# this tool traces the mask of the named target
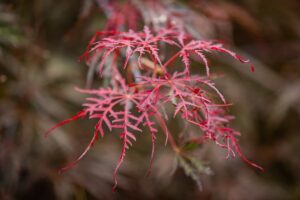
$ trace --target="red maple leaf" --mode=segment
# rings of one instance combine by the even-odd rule
[[[219,43],[203,40],[191,40],[187,34],[181,29],[171,28],[162,29],[153,33],[146,25],[141,33],[131,30],[127,32],[109,31],[99,32],[93,37],[88,46],[84,57],[88,60],[92,57],[100,57],[99,70],[101,75],[106,65],[110,73],[110,87],[95,89],[78,89],[78,91],[93,96],[87,98],[82,110],[76,115],[58,124],[49,130],[46,134],[47,135],[56,128],[80,118],[97,119],[92,139],[82,154],[72,163],[62,168],[62,172],[76,165],[91,148],[99,136],[104,137],[106,128],[110,131],[119,130],[119,134],[122,141],[122,150],[114,174],[115,188],[117,184],[117,173],[124,159],[127,150],[136,139],[135,133],[142,132],[143,127],[149,130],[152,141],[152,149],[149,170],[152,164],[157,127],[159,125],[166,135],[166,141],[170,142],[174,150],[179,151],[167,127],[168,114],[165,110],[167,104],[174,105],[172,112],[173,118],[180,116],[185,122],[198,127],[202,135],[194,140],[200,142],[211,139],[217,145],[228,150],[228,156],[235,156],[236,152],[239,157],[249,164],[257,168],[262,169],[261,167],[251,162],[242,154],[237,142],[237,137],[240,133],[228,127],[232,117],[227,115],[224,108],[228,106],[224,97],[215,86],[210,77],[209,65],[205,53],[218,52],[227,54],[242,62],[248,62],[233,52],[225,48]],[[135,80],[130,80],[123,71],[131,60],[142,68],[141,58],[149,58],[155,67],[138,73],[128,70]],[[206,70],[206,76],[190,75],[190,59],[192,53],[204,63]],[[160,45],[163,44],[174,47],[178,52],[161,60]],[[177,58],[181,58],[182,62],[180,66],[184,69],[180,72],[170,70],[170,66]],[[162,69],[160,73],[154,69],[158,67]],[[121,60],[121,68],[116,64]],[[215,101],[215,97],[219,97],[220,101]]]

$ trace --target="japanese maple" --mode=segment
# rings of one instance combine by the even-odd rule
[[[238,144],[237,137],[241,134],[228,126],[233,117],[226,114],[226,109],[229,105],[220,91],[216,88],[212,79],[207,54],[212,53],[221,53],[226,54],[243,63],[249,62],[233,52],[227,49],[220,43],[210,40],[197,40],[182,28],[170,24],[160,29],[144,26],[143,31],[138,31],[136,24],[127,25],[134,28],[127,31],[121,30],[119,26],[127,22],[119,20],[121,14],[111,11],[112,15],[105,30],[97,32],[90,42],[82,58],[90,65],[96,65],[99,78],[109,80],[109,84],[105,87],[101,87],[93,89],[77,89],[77,91],[88,95],[81,111],[71,118],[63,121],[49,130],[46,134],[47,135],[56,128],[70,122],[81,118],[96,119],[93,137],[83,153],[72,163],[61,169],[64,171],[76,165],[91,148],[99,136],[104,137],[107,131],[118,133],[122,143],[121,153],[114,174],[115,188],[117,184],[117,173],[124,159],[127,150],[136,139],[136,134],[145,130],[149,131],[152,141],[150,167],[153,159],[156,135],[159,127],[165,135],[172,148],[176,153],[180,154],[182,150],[177,144],[173,134],[168,130],[167,121],[174,120],[178,117],[191,126],[198,128],[201,134],[196,138],[191,138],[190,141],[201,143],[210,139],[217,145],[227,150],[228,157],[237,155],[247,163],[261,170],[261,167],[249,161],[242,153]],[[205,69],[206,73],[202,75],[191,73],[191,58],[197,63],[198,67]],[[171,106],[172,110],[166,109]]]

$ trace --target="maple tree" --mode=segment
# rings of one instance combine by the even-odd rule
[[[152,145],[150,169],[154,155],[155,141],[159,127],[166,136],[166,142],[169,142],[173,150],[178,154],[182,154],[182,149],[176,144],[176,140],[173,135],[168,129],[167,122],[179,116],[188,124],[199,129],[201,133],[197,138],[191,138],[190,142],[202,143],[207,140],[211,140],[220,147],[227,149],[228,157],[237,155],[247,163],[261,170],[262,168],[249,160],[243,155],[238,144],[237,137],[241,134],[228,126],[233,117],[226,114],[226,109],[229,105],[222,94],[215,86],[211,76],[209,64],[206,54],[215,52],[226,54],[243,63],[250,63],[233,52],[227,49],[220,43],[209,40],[197,40],[181,27],[170,24],[160,28],[146,26],[139,32],[137,26],[131,20],[127,27],[136,27],[127,31],[120,30],[127,22],[121,19],[119,8],[112,12],[104,31],[98,31],[90,41],[86,51],[81,58],[86,60],[87,65],[96,66],[99,77],[109,80],[108,86],[95,89],[76,89],[88,95],[81,111],[74,116],[58,124],[46,132],[46,136],[56,128],[73,121],[81,118],[96,119],[93,136],[89,144],[79,158],[60,170],[64,171],[75,166],[91,148],[99,136],[104,137],[107,131],[120,130],[119,135],[122,142],[122,150],[114,173],[115,187],[117,186],[117,173],[124,159],[127,150],[136,139],[135,134],[147,130],[151,135]],[[191,59],[195,60],[206,71],[205,75],[191,74]],[[171,111],[166,109],[169,105],[173,106]],[[254,66],[250,65],[252,72]],[[166,49],[171,49],[167,53]],[[216,100],[217,96],[221,100]],[[179,60],[183,62],[174,62]]]

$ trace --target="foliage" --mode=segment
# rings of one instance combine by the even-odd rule
[[[106,77],[110,77],[109,87],[96,89],[79,89],[79,91],[93,96],[86,99],[83,110],[73,117],[58,124],[46,132],[46,136],[56,128],[80,118],[97,119],[93,137],[87,147],[77,160],[62,169],[63,171],[72,167],[79,162],[94,144],[100,134],[102,138],[106,133],[105,126],[110,132],[115,129],[122,130],[119,134],[123,144],[120,157],[114,173],[115,187],[117,186],[117,173],[124,159],[127,150],[136,139],[135,132],[141,132],[145,129],[149,130],[152,140],[151,164],[153,158],[155,138],[158,126],[162,129],[166,136],[166,141],[169,140],[174,151],[180,154],[180,150],[167,127],[171,114],[175,120],[179,114],[186,123],[199,128],[200,132],[195,140],[201,141],[212,140],[216,145],[226,149],[228,153],[227,158],[237,155],[249,164],[261,170],[262,168],[246,159],[239,148],[236,137],[241,134],[227,126],[233,117],[227,115],[225,109],[228,105],[220,91],[215,87],[210,75],[210,68],[205,54],[215,52],[227,54],[235,59],[245,63],[249,62],[233,52],[225,48],[219,43],[207,40],[196,40],[182,28],[175,26],[168,26],[155,30],[147,26],[140,32],[131,29],[127,32],[118,30],[119,22],[113,26],[109,18],[108,23],[111,30],[98,31],[89,43],[86,51],[82,57],[91,65],[99,63],[97,69],[101,77],[106,71]],[[190,56],[194,56],[199,65],[203,63],[206,70],[206,76],[192,75],[190,68]],[[179,49],[175,54],[168,54],[165,49]],[[152,65],[145,67],[141,61],[147,59]],[[174,65],[174,60],[180,58],[183,63]],[[173,105],[173,111],[165,111],[169,105]],[[218,103],[213,96],[218,96],[222,103]],[[195,173],[188,173],[195,179]],[[187,165],[182,165],[185,170]],[[160,49],[165,46],[164,50]]]
[[[162,1],[144,0],[79,0],[71,1],[63,0],[58,4],[54,1],[47,0],[41,1],[5,0],[0,3],[0,186],[0,199],[250,199],[299,199],[299,122],[299,41],[300,35],[299,28],[300,20],[298,0],[277,1],[245,0],[238,1],[206,0],[191,0],[187,1],[175,0]],[[101,79],[99,79],[99,65],[103,54],[92,51],[87,61],[89,68],[79,67],[84,64],[75,62],[96,30],[104,30],[96,33],[94,42],[109,37],[119,39],[119,35],[130,30],[142,36],[144,24],[148,27],[154,37],[160,30],[172,27],[186,32],[185,45],[192,40],[210,41],[214,44],[222,44],[245,58],[249,58],[254,65],[256,73],[252,73],[239,62],[235,62],[230,56],[218,55],[217,51],[203,52],[207,58],[210,69],[210,78],[206,77],[205,62],[193,52],[190,53],[189,69],[192,76],[198,75],[214,84],[234,106],[226,102],[226,106],[222,106],[223,114],[237,116],[235,120],[230,119],[230,126],[242,131],[242,137],[236,136],[245,154],[250,158],[262,164],[267,171],[261,174],[237,161],[224,162],[224,150],[213,142],[200,136],[205,136],[197,126],[191,125],[182,118],[183,112],[179,111],[174,119],[175,104],[168,102],[162,103],[164,110],[160,110],[163,120],[167,116],[166,125],[178,148],[172,152],[170,137],[167,148],[163,146],[164,136],[158,119],[154,115],[150,117],[156,129],[155,154],[149,178],[142,176],[147,168],[151,146],[151,134],[147,128],[139,125],[143,132],[132,131],[137,140],[131,150],[126,152],[126,156],[118,172],[118,190],[111,194],[112,178],[120,152],[122,143],[117,140],[121,129],[114,129],[112,135],[105,124],[103,128],[105,135],[76,167],[62,175],[57,175],[57,169],[82,151],[93,135],[93,123],[97,123],[96,119],[88,119],[88,115],[79,119],[86,119],[58,130],[46,140],[42,135],[50,126],[78,111],[81,104],[94,102],[83,101],[82,96],[101,99],[97,94],[81,94],[87,90],[95,91],[101,85],[103,89],[112,88],[110,66],[115,54],[118,68],[130,91],[147,88],[152,89],[151,85],[139,86],[143,77],[148,77],[147,72],[158,71],[155,79],[164,79],[165,75],[160,68],[159,64],[152,62],[151,53],[145,52],[138,65],[138,52],[130,56],[126,69],[122,70],[126,59],[126,47],[116,51],[106,58]],[[179,51],[183,47],[159,42],[157,46],[160,61],[164,63]],[[185,66],[179,54],[167,68],[170,78],[175,71],[184,72]],[[212,87],[199,84],[215,104],[224,104]],[[87,79],[87,88],[73,91],[74,85],[82,87]],[[193,186],[202,182],[202,192]],[[164,86],[159,90],[162,94],[170,88]],[[125,105],[120,104],[114,109],[118,111]],[[133,109],[132,115],[138,115],[140,111]],[[203,174],[211,174],[208,165],[213,171],[212,177]]]

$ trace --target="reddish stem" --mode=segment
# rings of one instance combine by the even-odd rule
[[[163,66],[165,68],[169,65],[179,56],[181,51],[178,52],[171,57]]]

